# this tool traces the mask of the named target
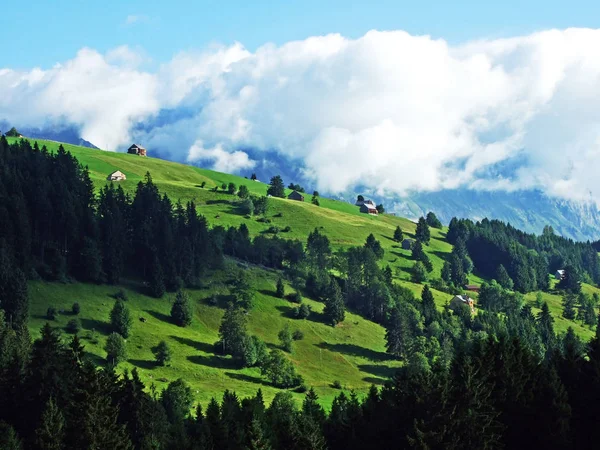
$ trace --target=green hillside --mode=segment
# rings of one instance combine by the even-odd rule
[[[194,201],[211,226],[236,226],[245,223],[254,237],[273,225],[283,228],[289,226],[292,230],[279,236],[305,242],[309,232],[320,227],[336,249],[363,244],[370,233],[374,234],[386,251],[381,265],[391,266],[394,280],[420,296],[423,287],[410,281],[410,269],[414,262],[409,251],[401,249],[392,239],[394,229],[399,225],[407,237],[414,238],[415,224],[409,220],[386,214],[374,217],[363,214],[352,204],[324,198],[320,199],[321,206],[272,197],[267,215],[271,224],[258,222],[255,217],[247,218],[237,212],[237,198],[222,191],[214,192],[211,188],[232,182],[238,186],[245,184],[254,194],[266,195],[267,185],[240,177],[153,158],[64,145],[89,171],[97,189],[105,184],[107,175],[117,169],[126,174],[127,180],[119,183],[128,191],[132,191],[147,172],[151,173],[154,183],[174,200]],[[139,294],[140,288],[133,280],[122,286],[128,294],[128,305],[135,320],[132,335],[128,341],[128,361],[121,368],[137,367],[146,384],[154,383],[160,388],[181,376],[189,382],[199,400],[204,402],[230,388],[243,397],[253,394],[259,386],[269,400],[278,391],[266,382],[257,369],[235,369],[228,358],[215,355],[211,348],[217,339],[223,308],[208,303],[211,294],[227,293],[230,270],[238,263],[227,259],[228,269],[211,274],[204,289],[188,291],[195,305],[195,320],[190,328],[180,328],[170,322],[169,316],[171,295],[159,300]],[[364,393],[371,383],[382,384],[401,363],[385,355],[385,328],[352,314],[347,314],[345,322],[334,329],[321,321],[322,303],[307,299],[314,312],[308,320],[294,320],[289,317],[293,304],[274,297],[273,292],[278,275],[276,271],[250,268],[257,292],[256,304],[249,315],[249,331],[262,339],[270,346],[278,346],[277,333],[287,323],[304,333],[304,339],[295,343],[295,350],[290,357],[308,386],[314,386],[325,405],[339,392],[330,385],[338,379],[344,387]],[[73,301],[81,305],[82,336],[87,351],[100,362],[105,357],[104,344],[108,329],[108,316],[114,302],[111,296],[120,288],[115,286],[32,282],[30,286],[31,308],[30,328],[35,335],[44,323],[46,310],[49,305],[69,312]],[[445,239],[445,230],[432,229],[432,242],[425,249],[434,267],[432,277],[439,278],[440,269],[453,248]],[[564,332],[570,325],[587,340],[593,332],[575,322],[561,318],[561,296],[543,293],[553,315],[557,331]],[[174,354],[170,367],[155,367],[151,348],[163,339],[167,341]],[[436,303],[441,309],[450,299],[451,295],[433,290]],[[72,317],[64,312],[54,323],[63,327]],[[39,145],[46,145],[51,151],[58,148],[58,142],[37,140]],[[469,275],[470,283],[479,284],[484,281],[476,275]],[[535,305],[536,293],[529,293],[525,298]],[[585,285],[586,292],[600,292],[595,287]]]

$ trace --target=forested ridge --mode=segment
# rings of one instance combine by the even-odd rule
[[[265,234],[251,238],[246,227],[209,227],[192,202],[183,205],[160,194],[149,173],[132,196],[110,184],[96,196],[87,172],[67,151],[51,153],[23,141],[10,145],[0,137],[0,435],[0,448],[69,449],[92,448],[180,449],[465,448],[594,448],[600,437],[594,423],[600,412],[600,334],[586,344],[571,330],[557,335],[547,304],[537,316],[513,289],[493,283],[483,286],[480,299],[484,308],[473,316],[467,308],[437,310],[430,288],[425,284],[419,298],[393,281],[390,267],[382,267],[383,248],[371,234],[362,246],[334,252],[326,235],[316,228],[303,243]],[[390,382],[361,399],[353,392],[343,391],[324,409],[313,390],[294,374],[293,363],[279,349],[268,352],[264,343],[244,330],[244,320],[253,307],[252,286],[241,271],[237,276],[214,350],[230,354],[240,366],[258,366],[273,385],[306,391],[302,405],[297,405],[284,389],[267,406],[259,390],[254,398],[240,399],[230,390],[207,405],[194,405],[192,391],[183,379],[172,381],[162,393],[142,383],[136,372],[122,374],[115,372],[129,324],[124,299],[115,301],[112,342],[106,364],[99,368],[91,364],[77,335],[67,339],[48,324],[33,338],[27,328],[27,279],[70,280],[115,284],[125,277],[141,279],[147,293],[160,298],[166,291],[177,292],[171,315],[181,327],[192,321],[183,287],[199,284],[222,266],[225,256],[279,270],[295,289],[290,295],[302,315],[302,291],[325,303],[324,317],[332,325],[343,322],[346,308],[385,326],[387,353],[406,362]],[[447,237],[455,244],[448,280],[453,283],[469,272],[469,262],[491,278],[498,278],[498,266],[504,266],[518,292],[547,287],[542,280],[555,265],[564,265],[595,282],[598,269],[589,252],[591,245],[566,241],[547,230],[542,237],[526,235],[498,222],[452,221]],[[427,259],[422,250],[430,238],[424,219],[419,223],[413,257],[427,270]],[[282,346],[293,345],[290,330],[281,330]],[[157,361],[168,360],[168,347],[157,348]],[[528,268],[521,281],[521,267]],[[486,266],[486,251],[492,263]],[[268,202],[263,196],[254,203]]]

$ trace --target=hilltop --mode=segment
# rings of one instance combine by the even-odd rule
[[[232,271],[239,267],[240,261],[227,259],[225,268],[209,276],[201,288],[188,290],[196,308],[192,327],[180,328],[171,323],[169,316],[171,295],[156,299],[145,296],[138,280],[126,279],[118,286],[71,283],[30,282],[31,312],[30,329],[35,336],[45,321],[46,310],[49,304],[67,312],[76,300],[81,306],[82,337],[87,350],[96,361],[103,362],[105,336],[109,333],[108,316],[114,301],[111,296],[120,288],[127,292],[127,303],[135,320],[132,335],[128,342],[128,361],[119,367],[130,369],[136,367],[147,384],[154,383],[160,388],[181,376],[192,386],[199,401],[206,402],[226,389],[232,389],[244,396],[253,394],[260,386],[269,400],[277,391],[253,368],[237,369],[228,358],[215,355],[213,348],[223,311],[222,305],[213,305],[210,300],[213,294],[226,294]],[[174,201],[194,201],[210,226],[236,227],[245,224],[251,236],[263,235],[272,226],[291,229],[286,233],[279,233],[280,237],[306,242],[309,233],[318,228],[329,238],[334,250],[363,245],[371,232],[386,252],[380,266],[390,266],[394,283],[409,289],[420,298],[422,285],[411,281],[412,256],[410,251],[402,249],[393,239],[394,230],[399,226],[407,237],[414,239],[416,224],[410,220],[385,214],[374,217],[363,214],[352,204],[320,197],[320,206],[272,197],[267,215],[270,223],[259,222],[256,217],[246,217],[237,211],[238,199],[219,188],[224,184],[246,185],[252,194],[266,195],[267,184],[241,177],[148,157],[108,152],[65,144],[64,148],[75,156],[81,164],[88,167],[96,191],[107,184],[106,176],[118,169],[128,178],[118,183],[131,194],[149,171],[155,185]],[[364,392],[371,383],[382,384],[402,363],[385,353],[384,327],[348,312],[344,323],[333,329],[321,320],[322,303],[305,296],[305,301],[315,312],[308,320],[292,320],[289,315],[294,304],[273,295],[279,273],[272,269],[242,265],[250,271],[257,291],[255,305],[248,317],[250,331],[272,347],[278,345],[277,333],[287,323],[303,332],[304,339],[295,343],[296,348],[290,358],[309,386],[314,386],[324,403],[328,405],[337,391],[331,384],[337,380],[346,388]],[[423,247],[433,266],[433,273],[436,278],[453,249],[446,236],[447,228],[431,229],[431,244]],[[554,317],[556,330],[563,333],[570,325],[586,340],[593,332],[579,323],[562,318],[561,296],[550,293],[542,293]],[[167,367],[155,367],[151,350],[163,338],[173,350],[173,362]],[[432,289],[436,305],[441,309],[453,296],[449,294]],[[59,142],[37,140],[40,146],[44,145],[51,151],[57,151]],[[52,324],[63,327],[72,318],[65,312]],[[485,280],[476,274],[470,274],[469,282],[478,285]],[[525,297],[534,307],[534,313],[540,311],[535,307],[536,293],[532,292]],[[599,292],[596,288],[584,284],[587,293]],[[288,292],[293,289],[286,282]]]

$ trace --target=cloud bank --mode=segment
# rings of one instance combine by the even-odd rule
[[[455,46],[426,36],[413,36],[402,31],[369,33],[356,40],[333,34],[275,46],[268,43],[252,54],[239,44],[181,53],[152,73],[138,69],[139,54],[124,47],[103,55],[91,49],[83,49],[71,60],[47,70],[18,71],[0,68],[0,118],[23,126],[65,121],[79,125],[83,138],[109,150],[122,149],[133,139],[166,151],[174,160],[210,162],[217,170],[232,171],[250,169],[255,163],[243,149],[278,153],[303,165],[303,174],[322,192],[339,193],[358,185],[384,195],[467,187],[484,190],[541,189],[549,195],[567,199],[600,201],[600,36],[600,30],[571,29],[546,31],[507,39],[483,40]]]

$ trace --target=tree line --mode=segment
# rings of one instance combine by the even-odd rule
[[[577,242],[555,234],[550,226],[546,226],[542,234],[538,236],[521,231],[500,221],[486,219],[476,222],[466,219],[453,218],[450,222],[447,237],[448,241],[455,245],[463,245],[468,249],[468,254],[478,272],[485,277],[496,279],[502,278],[504,286],[512,284],[515,290],[525,293],[537,290],[549,290],[549,273],[553,273],[560,269],[564,269],[576,279],[595,284],[600,283],[600,262],[596,249],[590,242]]]

